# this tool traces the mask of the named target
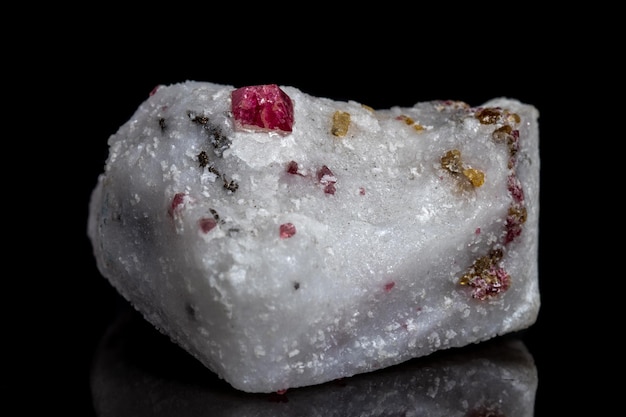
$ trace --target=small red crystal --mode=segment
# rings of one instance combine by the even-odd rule
[[[217,221],[213,218],[201,218],[199,222],[200,228],[203,233],[207,233],[217,226]]]
[[[292,161],[289,162],[287,166],[287,172],[290,174],[296,174],[301,175],[298,170],[299,168],[298,164],[297,162],[292,160]]]
[[[506,217],[505,228],[506,232],[505,239],[504,243],[507,244],[511,242],[521,235],[522,231],[522,226],[523,220],[519,216],[515,215],[509,215]]]
[[[331,170],[324,164],[317,172],[317,178],[320,183],[324,186],[324,192],[328,194],[334,194],[336,190],[335,184],[337,181],[337,179]]]
[[[173,216],[175,212],[179,210],[180,206],[184,203],[185,194],[183,193],[177,193],[173,198],[169,208],[168,209],[168,215]]]
[[[524,201],[524,193],[521,184],[520,180],[514,175],[509,175],[507,179],[507,183],[508,189],[512,196],[515,202],[520,203]]]
[[[161,86],[162,85],[157,85],[150,91],[149,96],[153,96],[158,90]]]
[[[472,297],[476,299],[483,300],[504,292],[508,290],[511,284],[511,279],[508,273],[502,268],[491,267],[483,276],[480,275],[473,277],[469,284],[473,287],[472,293]]]
[[[231,107],[236,129],[243,130],[263,131],[267,132],[272,131],[284,134],[291,133],[294,120],[294,114],[293,103],[290,97],[275,84],[270,84],[266,85],[262,85],[242,87],[234,90],[231,94]]]
[[[284,239],[292,237],[296,233],[296,229],[294,224],[290,223],[284,223],[286,224],[281,224],[279,228],[279,234],[281,239]]]

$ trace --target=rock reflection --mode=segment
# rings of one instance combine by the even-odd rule
[[[415,359],[393,367],[315,386],[291,389],[283,394],[250,394],[235,390],[158,332],[135,312],[127,311],[122,313],[103,336],[94,358],[91,379],[92,398],[97,414],[102,417],[141,416],[273,416],[394,416],[533,417],[538,378],[533,359],[521,340],[512,336],[503,337],[464,348],[438,352],[427,357]]]

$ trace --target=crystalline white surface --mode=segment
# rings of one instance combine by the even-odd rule
[[[249,392],[268,392],[320,383],[385,367],[443,349],[462,346],[526,328],[535,322],[540,304],[538,285],[539,147],[538,111],[533,106],[501,97],[475,107],[460,102],[438,101],[419,103],[412,107],[375,110],[361,104],[313,97],[289,86],[281,87],[294,103],[293,132],[286,134],[234,130],[231,109],[231,86],[191,81],[159,88],[109,140],[109,158],[91,198],[88,232],[100,272],[147,320],[237,389]],[[347,135],[339,137],[331,133],[336,110],[351,114]],[[296,232],[292,237],[281,236],[280,225],[292,223]],[[334,180],[335,194],[325,192],[324,180]],[[318,179],[318,171],[326,165],[333,175]],[[472,268],[483,280],[462,279]],[[288,172],[291,160],[297,164],[297,172]],[[453,151],[460,155],[460,161],[450,162]],[[480,283],[491,295],[478,292]]]

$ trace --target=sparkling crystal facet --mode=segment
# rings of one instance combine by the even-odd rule
[[[232,108],[232,112],[236,128],[244,130],[252,130],[273,131],[285,134],[291,132],[294,119],[294,113],[293,102],[289,96],[275,84],[264,85],[241,87],[231,92]]]

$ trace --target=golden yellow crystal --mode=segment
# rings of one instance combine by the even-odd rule
[[[463,175],[468,178],[474,187],[479,187],[483,185],[484,183],[484,174],[482,171],[472,168],[467,168],[463,170]]]
[[[497,123],[500,119],[501,115],[501,110],[497,108],[483,108],[476,112],[475,116],[481,124],[493,124]]]
[[[441,166],[449,171],[453,173],[460,173],[462,170],[461,153],[458,149],[454,149],[445,153],[441,158]]]
[[[350,122],[350,114],[346,112],[340,111],[336,111],[333,115],[333,124],[331,129],[331,133],[335,136],[342,137],[346,135],[349,128]]]

